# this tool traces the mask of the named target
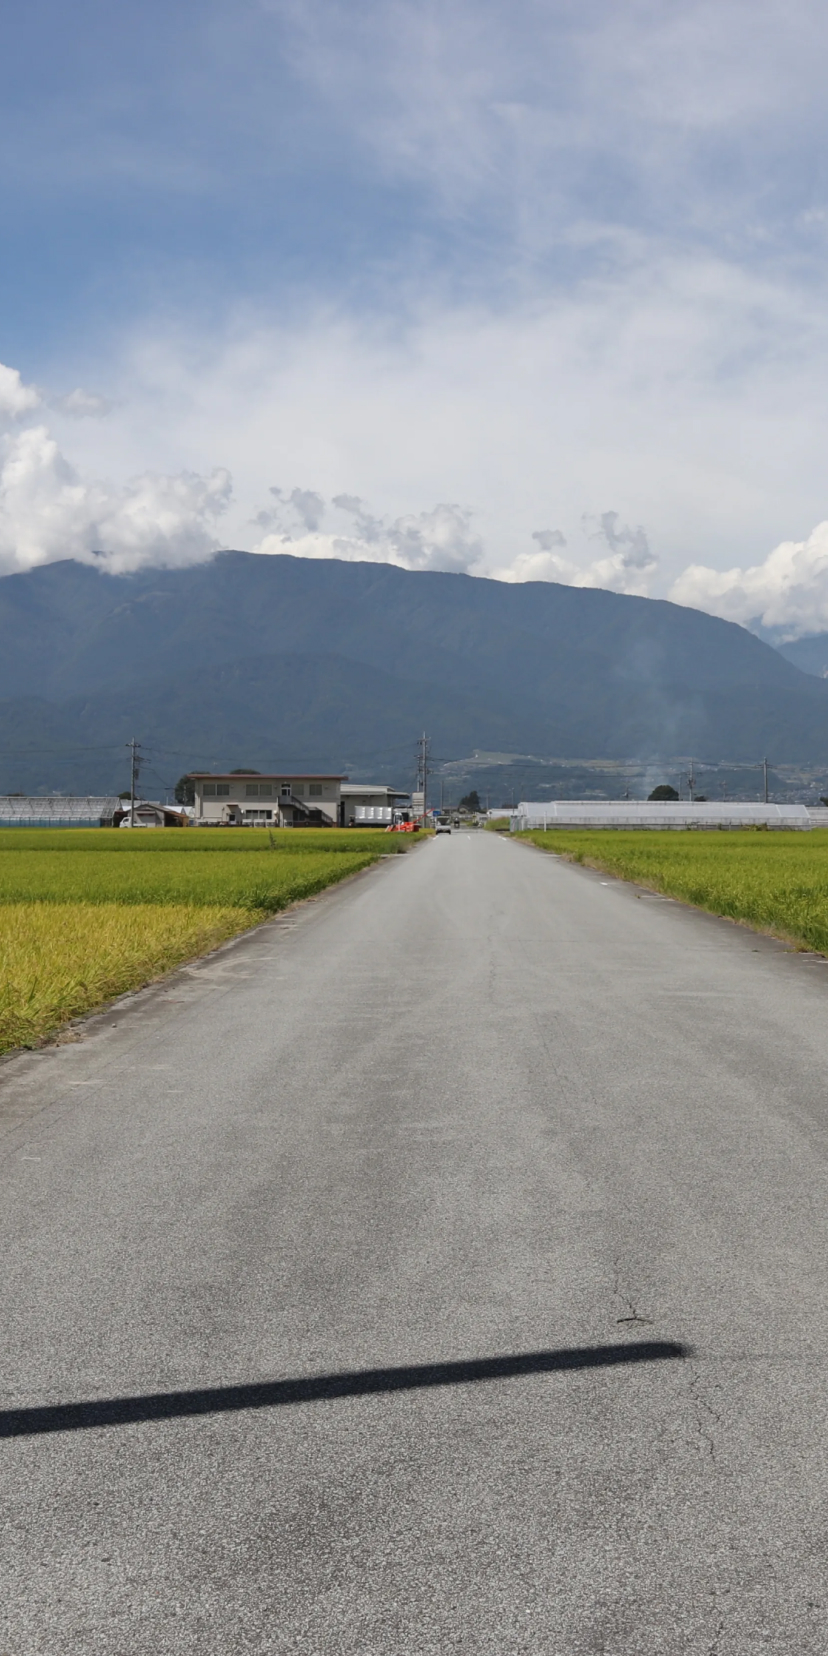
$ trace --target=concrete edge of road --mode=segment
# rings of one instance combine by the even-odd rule
[[[808,965],[828,965],[828,955],[800,947],[790,938],[754,927],[749,921],[725,915],[720,915],[692,903],[688,900],[624,878],[612,872],[574,861],[562,853],[548,850],[530,840],[519,839],[514,836],[499,836],[512,845],[564,865],[576,875],[596,883],[611,886],[639,900],[646,899],[662,904],[668,904],[688,918],[718,929],[725,928],[729,937],[737,936],[754,952],[771,954]]]
[[[242,953],[258,939],[295,924],[297,915],[323,904],[330,904],[356,884],[400,861],[411,853],[423,840],[406,847],[405,851],[381,853],[377,860],[365,867],[354,871],[320,891],[299,899],[203,953],[194,954],[136,988],[129,990],[62,1024],[34,1046],[13,1048],[0,1055],[0,1119],[5,1088],[14,1078],[15,1067],[27,1066],[57,1049],[80,1045],[90,1036],[110,1029],[113,1013],[120,1018],[145,1013],[177,986],[182,986],[234,952]]]

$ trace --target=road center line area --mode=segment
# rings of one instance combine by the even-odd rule
[[[14,1057],[0,1067],[2,1353],[0,1357],[1,1651],[16,1656],[567,1656],[756,1656],[757,1651],[823,1656],[828,1644],[825,1513],[828,1426],[828,983],[812,962],[771,940],[484,832],[443,836],[377,866],[81,1026],[79,1040]]]

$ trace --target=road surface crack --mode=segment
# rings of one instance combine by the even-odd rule
[[[689,1398],[695,1417],[695,1422],[698,1438],[715,1466],[717,1462],[716,1448],[713,1430],[721,1424],[721,1416],[708,1397],[700,1390],[701,1378],[699,1371],[691,1372],[689,1387]]]
[[[726,1623],[723,1617],[718,1623],[714,1634],[713,1641],[708,1650],[707,1656],[720,1656],[720,1640],[725,1628]]]
[[[625,1289],[621,1287],[622,1266],[620,1257],[616,1256],[613,1262],[613,1286],[612,1291],[613,1297],[627,1307],[625,1315],[617,1316],[615,1320],[617,1325],[628,1324],[634,1324],[652,1326],[655,1320],[640,1313],[636,1303]]]

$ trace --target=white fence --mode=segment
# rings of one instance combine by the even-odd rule
[[[828,826],[828,812],[825,808],[812,810],[801,804],[778,805],[752,802],[588,801],[559,801],[555,802],[520,802],[511,817],[512,832],[559,827],[626,829],[733,829],[762,826],[777,829],[809,830],[813,826]]]

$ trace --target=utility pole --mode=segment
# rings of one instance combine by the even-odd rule
[[[136,785],[141,763],[140,745],[134,737],[127,745],[131,751],[130,813],[130,827],[134,829],[135,823]]]
[[[690,797],[690,801],[694,803],[695,797],[695,787],[694,762],[691,757],[690,764],[690,773],[688,779]]]
[[[427,817],[427,790],[429,770],[428,760],[429,756],[429,739],[424,731],[417,744],[418,790],[422,788],[422,825],[425,829]]]
[[[764,801],[767,805],[769,796],[768,791],[768,761],[766,756],[763,761],[764,787]]]

